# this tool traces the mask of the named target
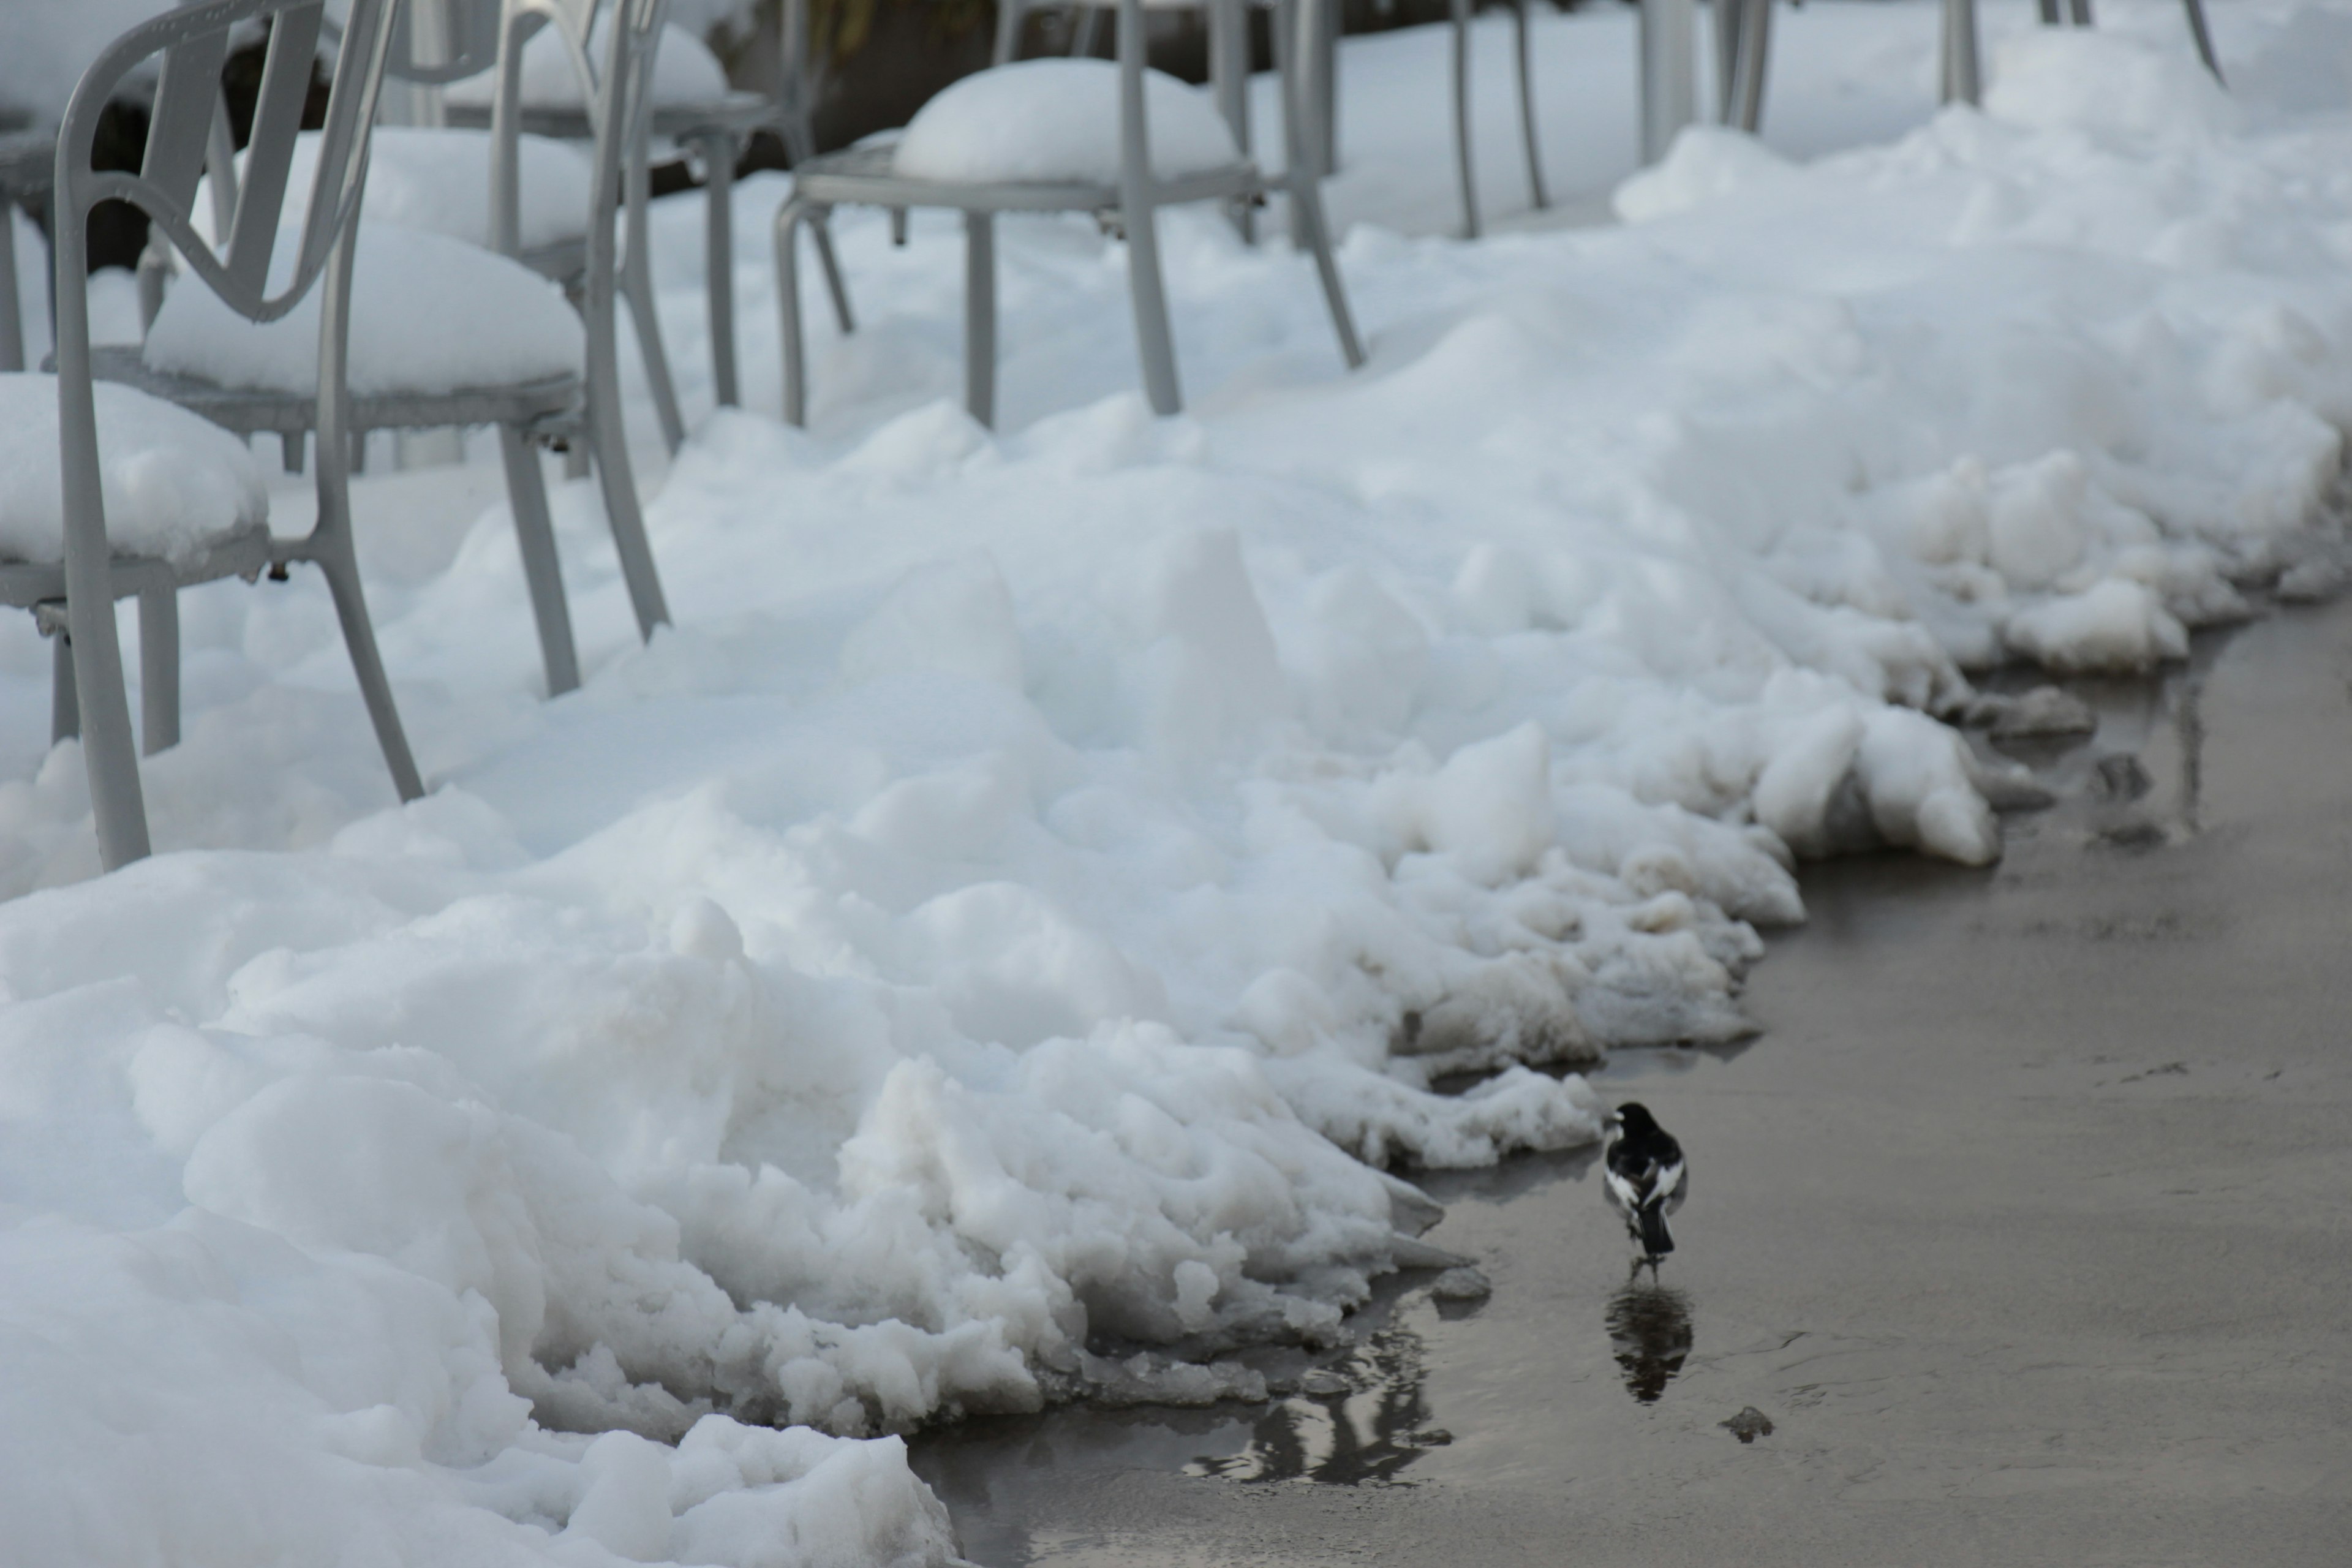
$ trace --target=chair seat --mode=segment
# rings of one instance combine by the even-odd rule
[[[667,105],[704,104],[728,97],[730,89],[724,67],[698,37],[676,24],[665,24],[654,67],[651,91],[656,110]],[[558,31],[552,26],[541,28],[525,46],[521,65],[521,105],[524,110],[581,110],[585,103],[579,78]],[[442,93],[446,107],[488,112],[495,93],[498,74],[492,70],[450,84]],[[587,47],[591,59],[601,63],[606,55],[605,21],[601,16]]]
[[[373,133],[362,212],[367,221],[443,234],[484,248],[491,247],[489,187],[490,138],[481,130],[382,127]],[[578,245],[584,237],[593,174],[589,162],[576,148],[549,137],[527,133],[519,137],[520,240],[526,252]],[[296,141],[280,232],[299,232],[315,176],[320,135],[305,132]],[[209,185],[200,184],[193,210],[199,234],[212,241]]]
[[[108,536],[115,555],[190,567],[226,549],[259,541],[257,566],[267,560],[268,495],[262,471],[242,441],[195,415],[130,386],[100,384],[93,386]],[[60,476],[58,380],[53,374],[0,373],[0,577],[28,575],[12,567],[54,568],[63,562],[65,513]],[[31,603],[16,584],[0,583],[0,602]]]
[[[780,123],[782,112],[774,100],[749,90],[731,90],[710,99],[654,107],[650,129],[656,138],[677,141],[720,130],[740,136]],[[593,141],[586,109],[574,104],[563,106],[526,106],[520,112],[520,126],[527,134],[564,142],[583,142]],[[488,105],[447,105],[446,119],[453,127],[486,128],[490,118]]]
[[[356,398],[391,398],[512,385],[579,374],[584,359],[583,325],[557,286],[519,262],[443,235],[385,225],[362,225],[356,260],[350,326],[349,387]],[[142,357],[149,369],[234,388],[316,396],[320,308],[317,289],[278,321],[257,326],[238,315],[194,279],[185,279],[168,295],[147,336]],[[280,247],[272,271],[290,266],[289,247]]]
[[[928,101],[910,121],[896,148],[895,172],[902,176],[947,184],[1060,183],[1117,184],[1119,178],[1119,68],[1113,61],[1046,58],[992,68],[959,79]],[[1206,94],[1162,72],[1148,71],[1145,101],[1153,172],[1160,180],[1173,180],[1244,163],[1232,132]]]
[[[443,394],[395,393],[352,396],[348,408],[350,428],[360,431],[516,424],[549,434],[571,434],[581,425],[583,377],[573,370],[540,379],[497,385],[462,387]],[[98,380],[129,385],[202,416],[205,421],[243,437],[263,433],[299,437],[316,425],[316,393],[226,386],[197,377],[157,370],[145,363],[138,347],[113,345],[92,350],[92,373]]]

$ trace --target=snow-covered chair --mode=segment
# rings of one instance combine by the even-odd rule
[[[1180,81],[1145,68],[1144,0],[1118,0],[1116,63],[1087,59],[1034,60],[988,68],[954,83],[925,105],[898,141],[823,155],[795,171],[793,192],[774,224],[787,423],[805,423],[805,354],[799,309],[797,233],[837,205],[952,208],[964,214],[966,249],[965,356],[966,407],[982,425],[993,422],[995,358],[994,216],[1001,212],[1093,211],[1125,235],[1133,311],[1147,395],[1155,412],[1174,414],[1181,402],[1157,242],[1156,211],[1172,203],[1249,201],[1274,188],[1289,195],[1292,226],[1313,256],[1343,356],[1351,369],[1363,362],[1329,238],[1301,121],[1312,99],[1301,89],[1309,54],[1300,0],[1279,0],[1275,31],[1286,144],[1292,153],[1282,176],[1267,177],[1241,152],[1228,124],[1205,97]],[[1226,0],[1213,12],[1213,26],[1238,26],[1241,7]]]
[[[736,164],[752,134],[764,128],[778,132],[795,163],[814,155],[811,100],[805,68],[805,0],[788,0],[780,89],[773,98],[730,88],[723,67],[700,38],[665,19],[654,36],[648,108],[639,139],[631,148],[624,189],[627,257],[621,281],[640,342],[646,346],[648,381],[666,438],[674,451],[683,437],[683,422],[661,344],[647,248],[650,142],[654,137],[691,150],[704,166],[708,314],[715,400],[725,406],[740,404],[735,350],[732,267],[732,189]],[[534,39],[521,64],[520,123],[527,132],[562,141],[588,142],[593,135],[593,95],[575,63],[583,56],[551,31]],[[491,77],[453,81],[443,93],[444,116],[452,126],[485,126],[492,121],[497,85]],[[827,235],[819,234],[822,256],[839,293],[838,274]],[[601,38],[604,25],[600,19],[592,37]]]
[[[365,221],[356,226],[357,285],[348,303],[347,394],[341,425],[344,433],[490,424],[498,428],[509,501],[551,696],[577,688],[580,671],[538,451],[541,442],[586,443],[640,632],[646,638],[669,616],[646,533],[621,417],[615,307],[617,261],[612,224],[587,225],[583,300],[576,314],[555,285],[516,259],[524,232],[517,186],[523,145],[511,116],[502,119],[483,145],[494,251],[430,229]],[[100,351],[98,374],[138,385],[241,433],[320,434],[320,483],[344,484],[343,454],[313,416],[320,362],[305,353],[309,327],[299,318],[247,329],[205,293],[181,286],[163,302],[141,348]],[[607,33],[598,105],[602,126],[582,211],[610,212],[617,205],[624,149],[643,89],[642,43],[660,0],[622,0],[623,26]],[[568,26],[583,40],[591,0],[508,0],[500,37],[501,62],[518,66],[526,39],[542,25]],[[299,139],[280,156],[289,167],[331,155],[332,142]],[[241,203],[248,198],[260,154],[249,146]]]
[[[287,265],[270,273],[289,153],[307,95],[322,10],[319,0],[205,0],[133,28],[99,56],[73,93],[58,137],[55,247],[56,374],[0,376],[0,442],[19,449],[0,459],[0,601],[31,610],[58,639],[56,730],[82,736],[102,864],[110,869],[146,855],[150,845],[115,624],[115,599],[139,597],[146,743],[152,752],[177,739],[177,589],[307,559],[327,574],[359,684],[401,797],[423,793],[367,618],[341,484],[347,401],[342,371],[355,229],[368,142],[397,0],[349,0],[350,33],[333,78],[310,211]],[[108,198],[135,205],[177,245],[205,294],[248,324],[280,319],[310,297],[318,310],[316,422],[322,435],[319,521],[306,539],[273,542],[261,475],[236,437],[164,401],[129,387],[95,384],[88,314],[86,228],[90,208]],[[202,241],[189,218],[233,27],[261,16],[274,19],[254,121],[252,171],[225,246]],[[144,161],[139,174],[97,172],[91,152],[99,115],[126,77],[163,56]]]
[[[1450,0],[1451,80],[1457,174],[1465,237],[1476,238],[1483,230],[1474,167],[1471,115],[1470,25],[1476,0]],[[1313,166],[1328,174],[1336,165],[1336,150],[1324,144],[1334,130],[1334,70],[1327,47],[1337,26],[1336,0],[1309,0],[1314,39],[1308,47],[1317,58],[1317,94],[1301,121],[1308,131]],[[1524,145],[1533,206],[1540,210],[1549,205],[1541,167],[1532,82],[1529,0],[1508,0],[1514,14],[1517,78]],[[1246,85],[1249,71],[1246,40],[1235,28],[1226,34],[1240,41],[1220,47],[1212,19],[1211,84],[1244,153],[1251,150]],[[1086,25],[1073,29],[1073,48],[1082,53],[1089,47],[1094,17],[1115,7],[1118,0],[1000,0],[994,60],[1002,65],[1014,58],[1026,16],[1038,10],[1066,9],[1077,12]],[[1214,0],[1144,0],[1147,9],[1212,10]]]

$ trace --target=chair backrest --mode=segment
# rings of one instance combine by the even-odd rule
[[[328,102],[310,198],[289,275],[275,294],[270,289],[271,258],[278,242],[291,163],[321,33],[323,0],[201,0],[132,29],[100,56],[76,89],[58,132],[57,258],[60,284],[79,294],[87,259],[83,236],[88,212],[100,202],[116,198],[140,208],[224,303],[257,322],[276,320],[293,308],[316,279],[358,208],[368,146],[400,0],[352,0]],[[191,221],[191,202],[218,139],[222,71],[237,24],[265,17],[272,23],[236,206],[216,247],[201,237]],[[136,174],[94,169],[92,149],[99,116],[130,74],[160,54],[163,59],[142,164]]]
[[[592,215],[614,212],[624,195],[624,182],[634,173],[642,184],[651,125],[653,66],[669,0],[501,0],[496,50],[498,78],[493,99],[490,204],[495,247],[512,256],[520,251],[518,183],[524,47],[541,27],[552,26],[581,86],[594,142]],[[610,259],[609,224],[596,220],[589,225],[592,287],[601,234]],[[591,60],[594,26],[600,13],[609,14],[602,66]]]

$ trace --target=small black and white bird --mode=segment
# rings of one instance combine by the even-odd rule
[[[1665,1216],[1680,1208],[1687,1193],[1688,1173],[1681,1146],[1640,1102],[1625,1102],[1608,1120],[1603,1155],[1604,1189],[1610,1203],[1623,1215],[1630,1234],[1643,1249],[1643,1259],[1654,1269],[1658,1260],[1675,1249]]]

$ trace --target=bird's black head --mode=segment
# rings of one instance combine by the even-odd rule
[[[1611,1121],[1630,1134],[1638,1134],[1657,1130],[1657,1124],[1646,1108],[1639,1102],[1629,1101],[1620,1105],[1612,1114]]]

